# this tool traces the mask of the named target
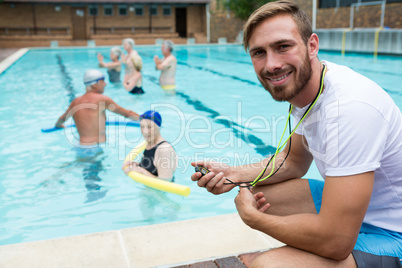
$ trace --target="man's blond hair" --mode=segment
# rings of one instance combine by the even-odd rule
[[[243,45],[245,50],[247,51],[249,47],[249,41],[256,27],[266,19],[271,18],[280,14],[287,14],[291,15],[295,22],[297,26],[301,37],[306,45],[312,33],[312,29],[310,21],[307,15],[304,11],[300,10],[298,6],[294,3],[290,1],[286,0],[278,0],[280,1],[270,2],[262,6],[258,9],[253,12],[247,21],[243,28]]]

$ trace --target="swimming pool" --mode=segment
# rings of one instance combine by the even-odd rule
[[[139,128],[111,126],[107,130],[108,139],[102,155],[91,163],[77,162],[73,145],[77,133],[71,129],[49,133],[41,133],[40,128],[52,126],[67,107],[72,99],[84,93],[82,81],[84,70],[97,67],[96,53],[109,54],[109,48],[31,50],[0,76],[1,93],[0,104],[0,123],[2,130],[0,134],[0,219],[0,245],[61,237],[110,230],[232,213],[236,211],[233,202],[236,191],[223,195],[214,196],[199,188],[190,179],[193,169],[189,162],[199,159],[209,158],[236,165],[258,162],[273,151],[284,127],[288,104],[274,102],[259,84],[248,56],[240,46],[179,46],[174,50],[178,60],[177,78],[178,90],[177,95],[166,95],[157,84],[159,74],[154,68],[153,55],[161,55],[159,46],[137,47],[144,61],[144,96],[134,96],[128,95],[121,85],[107,85],[105,93],[122,106],[140,113],[150,109],[157,109],[163,116],[162,135],[173,144],[179,157],[178,169],[175,174],[176,182],[190,187],[192,192],[187,198],[150,189],[133,181],[122,173],[121,166],[125,156],[141,139]],[[401,73],[402,62],[400,57],[380,56],[374,61],[372,55],[349,54],[343,57],[338,53],[320,52],[320,58],[346,65],[369,77],[382,86],[402,109]],[[86,187],[84,181],[89,175],[94,181],[94,188]],[[318,172],[313,167],[307,176],[318,178]],[[109,119],[113,119],[114,114],[108,113]]]

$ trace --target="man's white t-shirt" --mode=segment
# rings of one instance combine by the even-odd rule
[[[402,233],[402,117],[401,112],[389,95],[377,84],[347,67],[324,61],[323,62],[328,68],[324,81],[324,90],[313,108],[298,128],[296,133],[305,137],[308,144],[308,149],[312,154],[318,169],[323,178],[327,176],[346,176],[375,171],[375,178],[373,191],[370,202],[364,221],[369,224]],[[308,106],[300,109],[295,107],[292,113],[297,124]]]

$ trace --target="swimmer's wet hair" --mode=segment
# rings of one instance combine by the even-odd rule
[[[111,48],[111,52],[119,58],[122,52],[120,48],[116,46]]]
[[[127,39],[123,39],[122,44],[124,47],[124,43],[127,43],[125,42],[129,43],[132,48],[135,46],[135,41],[131,38],[125,38]]]
[[[170,52],[174,51],[173,50],[174,45],[173,41],[170,40],[166,40],[162,43],[166,46],[165,47],[169,48]]]
[[[249,41],[256,27],[264,21],[269,18],[271,18],[281,14],[286,14],[291,15],[295,22],[298,28],[301,37],[306,45],[312,34],[312,30],[311,23],[306,13],[302,10],[294,3],[290,1],[286,0],[278,0],[280,1],[270,2],[262,6],[251,14],[243,28],[243,45],[246,52],[249,48]]]

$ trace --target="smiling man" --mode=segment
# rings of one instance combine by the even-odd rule
[[[192,164],[205,166],[211,171],[204,176],[198,171],[190,177],[200,186],[215,194],[227,192],[237,186],[241,186],[235,201],[239,215],[246,224],[283,242],[286,246],[268,251],[258,256],[251,265],[255,267],[401,267],[402,249],[402,179],[401,165],[402,153],[402,114],[388,94],[374,82],[346,67],[318,59],[319,41],[317,35],[313,33],[307,15],[289,0],[267,3],[252,14],[244,27],[244,46],[249,52],[257,76],[264,88],[278,101],[288,101],[291,105],[291,113],[296,123],[295,131],[282,151],[270,159],[263,160],[260,164],[230,167],[221,163],[200,161]],[[323,180],[301,179],[307,172],[314,159]]]

